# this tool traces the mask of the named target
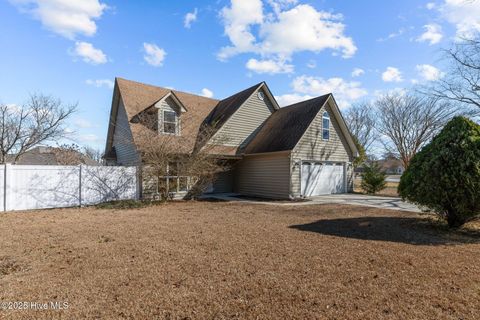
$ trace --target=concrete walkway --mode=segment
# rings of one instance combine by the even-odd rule
[[[239,194],[226,193],[221,194],[213,194],[202,197],[205,198],[216,199],[225,201],[240,202],[252,204],[277,205],[282,206],[298,206],[324,204],[342,204],[372,207],[386,209],[416,212],[422,212],[417,206],[403,201],[399,198],[393,197],[373,196],[357,194],[337,194],[317,196],[309,198],[309,201],[278,201],[256,200],[237,197]]]

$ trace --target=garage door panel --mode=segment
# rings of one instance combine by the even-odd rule
[[[340,193],[344,193],[344,179],[345,175],[343,163],[310,162],[306,162],[302,164],[302,172],[301,170],[302,177],[301,182],[302,194],[306,196],[312,196],[324,194]]]

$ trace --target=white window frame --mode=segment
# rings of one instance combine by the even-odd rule
[[[322,140],[327,141],[331,140],[330,139],[331,129],[331,121],[329,113],[326,111],[324,111],[322,115]],[[325,128],[324,125],[324,120],[328,120],[328,128]],[[326,131],[328,131],[328,138],[325,138],[324,133]]]
[[[162,111],[161,109],[162,115],[162,132],[163,134],[172,135],[178,135],[179,130],[178,126],[179,124],[178,115],[175,111],[171,110],[167,110],[163,109]],[[166,132],[165,129],[165,123],[172,124],[176,125],[175,126],[175,132]],[[174,114],[175,117],[175,121],[173,122],[164,120],[166,119],[165,114],[166,112],[170,112]]]

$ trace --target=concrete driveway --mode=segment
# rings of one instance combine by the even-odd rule
[[[397,197],[391,197],[375,196],[356,194],[337,194],[317,196],[309,198],[310,201],[294,202],[296,201],[275,201],[248,199],[238,197],[238,194],[226,193],[221,194],[213,194],[205,196],[202,198],[220,199],[218,200],[241,202],[257,204],[275,205],[284,206],[298,206],[320,204],[343,204],[372,207],[386,209],[416,212],[422,212],[417,206],[403,201]]]
[[[403,201],[399,198],[395,197],[371,196],[367,195],[353,194],[334,194],[332,195],[324,195],[320,196],[312,197],[310,203],[321,204],[329,204],[333,203],[366,206],[379,208],[386,209],[390,209],[407,211],[416,212],[422,212],[417,206]]]

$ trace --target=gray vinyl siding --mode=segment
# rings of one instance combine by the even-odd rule
[[[274,153],[266,155],[262,155],[246,156],[237,164],[235,174],[234,192],[245,195],[279,199],[285,199],[289,198],[290,170],[289,171],[290,161],[289,153]]]
[[[114,131],[113,143],[113,147],[115,147],[117,158],[117,165],[123,165],[127,166],[136,165],[139,163],[139,158],[135,147],[133,142],[133,138],[128,119],[122,99],[120,99],[117,113]]]
[[[212,144],[218,144],[230,146],[238,146],[243,147],[247,145],[249,141],[253,138],[263,123],[271,114],[275,110],[272,104],[269,100],[263,88],[259,89],[262,91],[265,97],[263,101],[258,98],[258,90],[253,93],[245,102],[225,123],[212,139]]]
[[[301,171],[300,160],[332,161],[335,162],[347,162],[347,191],[353,191],[353,168],[351,164],[353,158],[352,153],[348,144],[331,109],[328,101],[319,112],[294,149],[291,156],[291,192],[293,196],[300,196],[300,169]],[[324,141],[322,135],[322,116],[325,110],[330,114],[330,140]]]
[[[233,171],[225,171],[227,172],[222,172],[217,175],[216,179],[213,183],[213,193],[229,193],[233,192],[233,184],[234,178]]]
[[[181,133],[180,126],[180,121],[178,120],[180,116],[180,111],[179,113],[178,107],[173,100],[169,96],[168,98],[162,101],[155,106],[159,109],[158,114],[158,129],[159,133],[163,133],[163,111],[172,111],[176,113],[177,114],[177,118],[176,133],[177,135]]]

